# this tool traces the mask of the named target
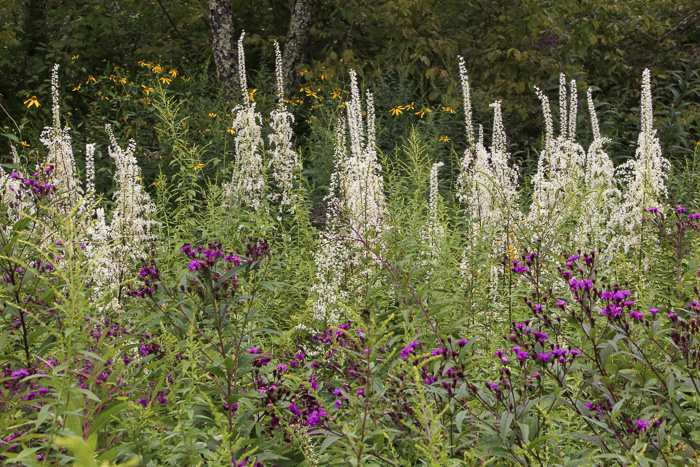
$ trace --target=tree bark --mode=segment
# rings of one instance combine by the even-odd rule
[[[292,10],[292,16],[290,22],[283,54],[282,65],[284,72],[285,94],[289,95],[293,89],[297,87],[297,79],[296,70],[306,57],[307,46],[309,39],[309,34],[311,15],[311,9],[313,0],[295,0]]]
[[[229,0],[209,0],[211,39],[212,48],[217,74],[222,87],[222,91],[225,98],[231,100],[234,98],[238,86],[236,74],[236,52],[235,41],[233,35],[233,26],[231,5]]]

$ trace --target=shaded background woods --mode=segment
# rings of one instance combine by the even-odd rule
[[[271,95],[260,106],[274,103],[273,41],[279,41],[283,49],[288,97],[303,100],[307,90],[330,93],[347,87],[347,68],[354,68],[377,95],[377,110],[382,130],[377,143],[385,150],[398,146],[412,124],[431,125],[436,139],[444,136],[459,154],[465,149],[459,117],[443,123],[434,112],[408,122],[405,115],[423,109],[460,109],[456,55],[465,56],[475,95],[476,119],[488,129],[491,125],[488,103],[501,98],[510,147],[523,167],[533,158],[525,151],[541,138],[542,118],[533,88],[555,89],[560,71],[578,80],[581,86],[597,86],[596,99],[603,132],[617,142],[610,150],[618,162],[632,155],[638,120],[639,81],[643,67],[652,68],[657,126],[665,154],[677,160],[691,154],[698,137],[700,10],[693,0],[670,2],[659,0],[622,2],[562,1],[375,1],[295,0],[242,1],[122,0],[113,2],[93,1],[9,0],[0,11],[0,94],[5,111],[0,116],[3,138],[13,145],[28,139],[32,129],[48,123],[48,76],[53,63],[62,64],[61,85],[72,90],[61,97],[72,111],[68,118],[73,128],[88,127],[99,133],[106,120],[125,136],[138,136],[139,146],[148,154],[166,155],[153,128],[158,124],[152,112],[127,103],[129,91],[107,88],[110,75],[128,76],[131,83],[153,87],[136,79],[140,62],[153,63],[195,80],[185,85],[168,87],[168,92],[190,101],[190,115],[226,114],[242,94],[236,90],[236,42],[244,29],[250,87]],[[308,120],[317,109],[308,99],[291,110],[297,115],[297,144],[305,146],[313,123]],[[309,161],[306,176],[324,186],[330,158],[311,150],[301,154]],[[415,111],[391,116],[389,109],[413,103]],[[43,107],[28,109],[24,102],[36,95]],[[154,174],[154,167],[145,167],[145,176]]]

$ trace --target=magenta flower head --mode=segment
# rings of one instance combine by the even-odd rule
[[[468,340],[464,339],[460,339],[458,342],[459,346],[463,347],[464,346],[468,343]]]
[[[656,308],[650,308],[649,311],[653,318],[654,316],[655,318],[656,314],[660,311]]]

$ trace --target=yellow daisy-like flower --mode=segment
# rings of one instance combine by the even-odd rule
[[[154,73],[161,73],[163,71],[163,67],[159,65],[157,65],[153,67],[152,70]]]
[[[215,113],[209,113],[208,115],[213,118],[216,118],[217,116],[217,114]]]
[[[333,91],[331,94],[332,98],[334,99],[339,98],[337,99],[342,99],[340,92],[336,91]]]
[[[186,78],[182,77],[182,80],[186,82],[189,82],[191,78],[191,77]]]
[[[23,103],[27,105],[27,108],[29,108],[33,105],[38,108],[40,105],[40,104],[37,99],[36,96],[33,96],[29,99],[28,99]]]
[[[150,91],[151,93],[153,90],[153,88],[145,85],[141,85],[142,89],[143,87],[147,95],[150,95]]]
[[[175,69],[171,69],[169,72],[170,75],[174,78],[176,78],[178,75],[179,74],[177,70]]]
[[[414,110],[414,102],[410,102],[412,103],[408,104],[405,106],[404,107],[405,110]]]
[[[25,147],[30,147],[30,144],[25,141],[21,141],[21,145]]]
[[[112,82],[116,82],[116,76],[112,74],[109,76],[109,80],[114,81]]]
[[[204,164],[202,163],[200,163],[194,166],[194,171],[198,171],[199,170],[203,167],[204,167]]]
[[[252,90],[248,92],[250,101],[253,102],[254,102],[254,96],[258,90],[259,89],[252,89]]]
[[[81,89],[81,85],[79,83],[77,86],[72,89],[72,91],[77,91]]]
[[[325,72],[324,74],[323,72],[320,77],[321,80],[325,80],[326,76]]]
[[[159,186],[161,182],[160,180],[155,182],[154,181],[153,185],[158,186]]]
[[[124,84],[126,83],[127,79],[124,77],[119,79],[119,83],[123,85]]]
[[[90,81],[95,82],[96,82],[96,80],[91,74],[87,80],[86,80],[85,84],[89,84]]]
[[[71,60],[75,60],[79,58],[79,55],[75,54],[77,55],[73,55],[71,58]]]
[[[231,134],[235,134],[236,133],[234,129],[231,127],[227,127],[227,132]]]
[[[138,62],[139,65],[145,67],[150,68],[148,69],[152,68],[152,65],[150,63],[146,62],[145,62],[141,60],[141,61]]]
[[[446,136],[443,136],[439,138],[439,141],[442,142],[450,142],[450,138]]]
[[[396,116],[397,116],[403,113],[403,107],[401,106],[396,106],[389,111],[391,115]]]
[[[454,109],[448,106],[443,106],[442,109],[443,111],[448,112],[453,114],[456,113]]]
[[[421,120],[423,118],[427,111],[428,113],[432,112],[432,110],[428,108],[424,108],[419,111],[415,112],[415,114],[420,116]]]
[[[170,84],[172,81],[172,79],[167,76],[163,76],[159,79],[162,83],[166,84]]]

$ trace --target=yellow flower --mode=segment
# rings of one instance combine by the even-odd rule
[[[73,55],[71,58],[71,60],[75,60],[79,58],[79,55],[75,54],[77,55]]]
[[[323,72],[320,77],[321,80],[325,80],[326,76],[325,72],[324,74]]]
[[[304,71],[300,71],[300,76],[302,76],[306,73],[310,71],[308,70],[302,70]]]
[[[443,106],[442,109],[444,111],[454,114],[455,112],[456,111],[452,108],[448,106]]]
[[[116,76],[112,74],[109,77],[110,80],[114,82],[116,82]]]
[[[213,118],[216,118],[217,116],[217,114],[215,113],[209,113],[208,115]]]
[[[165,84],[170,84],[172,80],[172,79],[167,76],[162,76],[160,79],[161,82]]]
[[[33,105],[37,107],[37,109],[40,105],[40,104],[37,99],[36,96],[32,96],[31,98],[23,102],[27,105],[27,108],[29,108]]]
[[[389,111],[393,116],[397,116],[403,113],[403,107],[399,106],[396,106]]]
[[[249,98],[251,102],[254,102],[254,96],[258,89],[254,89],[250,91],[249,92]]]
[[[439,141],[442,142],[450,142],[450,138],[446,136],[443,136],[439,138]]]
[[[125,84],[127,80],[126,79],[124,76],[123,78],[121,78],[119,79],[119,83],[123,85],[124,84]]]
[[[155,182],[152,184],[156,186],[160,185],[161,181],[160,180]]]
[[[427,111],[428,113],[432,112],[432,110],[428,108],[423,108],[422,110],[415,112],[416,115],[420,115],[421,120],[422,119]]]
[[[234,129],[231,127],[227,127],[227,132],[231,134],[235,134],[236,133]]]
[[[104,100],[109,100],[109,97],[105,96],[101,96],[101,99]]]
[[[164,70],[163,69],[160,65],[157,65],[153,67],[152,70],[154,73],[160,73]]]
[[[411,102],[411,103],[405,106],[404,107],[405,110],[414,110],[414,102]]]
[[[143,87],[147,95],[150,95],[150,92],[154,91],[152,90],[154,89],[145,85],[141,85],[142,89]]]
[[[25,147],[30,147],[30,144],[25,141],[21,141],[21,145]]]
[[[169,73],[173,78],[177,77],[179,73],[178,72],[176,69],[171,69],[169,72]]]
[[[91,74],[87,80],[86,80],[85,84],[89,84],[90,81],[96,82],[96,80]]]
[[[201,169],[204,165],[203,163],[200,163],[194,166],[194,171],[197,171]]]
[[[149,63],[145,62],[141,60],[141,61],[138,62],[139,65],[145,67],[150,68],[148,69],[152,68],[152,65]]]
[[[81,89],[81,85],[79,83],[77,86],[72,89],[72,91],[77,91]]]
[[[182,80],[186,82],[189,82],[191,78],[192,77],[184,78],[183,76]]]
[[[331,94],[333,99],[339,98],[337,99],[342,99],[340,92],[336,91],[333,91]]]

